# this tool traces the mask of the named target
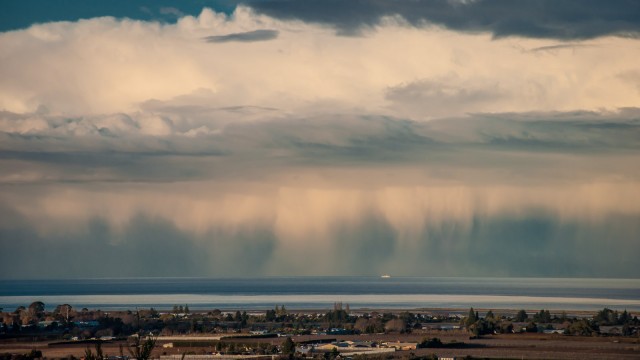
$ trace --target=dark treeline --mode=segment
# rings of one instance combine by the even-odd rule
[[[161,312],[152,308],[133,311],[105,311],[74,308],[67,304],[57,305],[53,311],[46,311],[43,302],[35,301],[27,307],[21,306],[13,311],[1,311],[0,337],[39,336],[64,340],[105,339],[130,336],[139,333],[161,335],[204,333],[227,333],[252,332],[256,335],[268,333],[284,333],[293,335],[316,334],[335,334],[410,333],[417,330],[437,329],[439,323],[456,324],[455,328],[466,329],[472,337],[495,333],[534,332],[553,331],[568,335],[615,335],[630,336],[637,335],[640,321],[625,310],[621,312],[605,308],[592,316],[570,317],[563,313],[552,314],[546,309],[532,314],[522,310],[515,313],[497,314],[490,310],[482,316],[471,307],[466,317],[446,314],[416,313],[407,311],[396,313],[371,311],[355,313],[341,303],[336,303],[332,310],[320,313],[294,312],[287,310],[284,305],[261,312],[234,311],[228,312],[217,310],[192,312],[187,305],[177,305],[170,311]]]
[[[584,336],[601,335],[612,335],[631,336],[639,334],[640,322],[636,316],[632,317],[625,309],[622,313],[606,308],[598,312],[592,317],[568,317],[565,312],[559,314],[552,315],[549,310],[541,310],[531,316],[524,310],[520,310],[512,317],[495,315],[492,311],[488,311],[484,317],[480,317],[478,313],[471,308],[468,314],[461,322],[473,336],[477,336],[494,333],[539,332],[549,331],[566,335],[580,335]],[[611,327],[606,329],[603,327]]]

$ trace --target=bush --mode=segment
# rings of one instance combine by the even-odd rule
[[[443,344],[439,338],[430,338],[428,339],[426,338],[422,340],[422,341],[419,345],[420,348],[439,348],[443,347]]]

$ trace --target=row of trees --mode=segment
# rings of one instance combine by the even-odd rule
[[[300,334],[309,334],[312,330],[333,329],[337,328],[339,332],[368,333],[396,332],[400,333],[409,332],[422,327],[424,323],[442,321],[423,314],[404,312],[398,314],[374,312],[357,316],[351,315],[348,304],[335,303],[333,309],[323,314],[300,314],[288,312],[284,305],[267,310],[263,316],[249,316],[246,312],[224,313],[218,309],[208,312],[189,313],[188,305],[182,306],[175,305],[173,312],[161,313],[153,309],[144,310],[106,313],[84,309],[77,311],[67,304],[57,306],[54,311],[47,312],[43,303],[35,302],[28,307],[19,307],[13,312],[2,312],[3,321],[1,330],[6,333],[24,331],[57,333],[84,338],[106,336],[125,336],[140,331],[166,334],[201,333],[240,331],[242,329],[276,331],[283,331]],[[592,318],[579,319],[569,318],[564,313],[552,315],[547,309],[530,315],[524,310],[520,310],[512,317],[498,316],[489,310],[482,318],[472,307],[460,324],[476,335],[496,332],[507,333],[514,331],[514,324],[521,326],[527,331],[538,331],[539,327],[552,328],[552,324],[562,324],[567,333],[576,334],[589,334],[598,332],[599,326],[612,325],[620,325],[622,334],[631,334],[640,326],[640,322],[626,311],[620,312],[606,308],[600,311]],[[25,330],[19,325],[32,324],[38,320],[54,321],[44,330],[35,326]],[[452,316],[445,321],[459,321]],[[83,325],[83,322],[91,322],[91,326]],[[31,320],[22,322],[23,317]]]
[[[519,310],[512,319],[505,317],[496,317],[490,309],[482,319],[477,312],[471,307],[467,316],[462,320],[462,324],[475,336],[497,332],[502,333],[512,332],[514,329],[513,322],[520,323],[526,322],[524,329],[527,332],[538,332],[540,325],[547,329],[553,329],[553,324],[562,324],[564,329],[564,334],[583,335],[592,335],[599,332],[599,326],[612,325],[622,325],[621,334],[627,336],[633,333],[633,328],[640,326],[640,321],[637,317],[633,318],[626,310],[622,313],[606,308],[598,312],[592,319],[584,318],[579,319],[575,318],[569,318],[564,312],[559,316],[552,316],[549,310],[541,310],[534,314],[531,319],[525,310]]]
[[[188,305],[185,305],[184,307],[181,305],[174,305],[172,310],[173,314],[177,315],[178,314],[189,314],[190,312]]]

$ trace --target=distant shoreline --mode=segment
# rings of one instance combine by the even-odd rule
[[[122,311],[153,308],[159,311],[171,310],[174,305],[188,305],[192,311],[207,311],[218,309],[225,312],[238,310],[255,311],[264,311],[279,305],[302,312],[325,311],[333,308],[334,302],[341,302],[350,305],[352,311],[384,311],[391,312],[414,311],[463,312],[470,307],[505,311],[522,309],[531,310],[547,309],[555,312],[568,311],[575,313],[588,313],[607,308],[640,312],[640,300],[576,298],[488,296],[437,295],[391,295],[387,294],[349,295],[333,295],[327,294],[314,296],[298,295],[277,296],[267,295],[243,296],[230,296],[181,294],[177,296],[173,294],[156,294],[152,295],[128,295],[26,296],[0,297],[0,307],[6,311],[28,305],[34,301],[42,301],[49,310],[60,304],[69,304],[78,309],[83,308],[107,311]]]
[[[605,279],[511,278],[488,278],[372,277],[353,276],[349,277],[277,277],[222,279],[149,278],[62,280],[0,281],[0,307],[10,310],[27,305],[34,301],[42,301],[48,310],[60,304],[69,304],[76,308],[88,308],[109,311],[124,311],[139,308],[170,309],[176,305],[188,305],[192,311],[212,310],[231,311],[241,310],[264,311],[278,305],[301,311],[331,309],[336,302],[347,304],[354,310],[373,311],[423,311],[460,312],[472,307],[480,309],[528,309],[532,310],[547,309],[554,311],[591,312],[607,308],[640,312],[640,280]]]
[[[467,308],[433,307],[402,308],[398,307],[352,307],[349,313],[353,315],[360,315],[374,313],[384,313],[399,314],[404,312],[408,312],[416,314],[430,314],[439,315],[443,314],[464,316],[468,313],[469,307],[473,308],[481,314],[491,311],[494,313],[504,315],[513,315],[519,311],[524,310],[528,313],[536,313],[542,309],[547,310],[553,315],[559,315],[564,314],[570,317],[578,317],[587,316],[595,314],[603,308],[590,310],[566,308],[562,309],[558,308],[538,308],[516,307],[507,308],[493,307],[479,307],[471,305]],[[249,315],[263,315],[266,311],[272,309],[244,307],[239,307],[219,308],[214,306],[209,308],[190,308],[190,314],[206,314],[210,312],[218,310],[224,314],[230,313],[232,314],[238,311],[245,312]],[[147,311],[153,309],[161,313],[173,313],[172,308],[166,307],[148,307],[132,305],[128,307],[117,308],[95,307],[85,307],[90,311],[101,311],[111,313],[126,313],[140,311]],[[333,307],[304,308],[287,307],[287,312],[293,314],[322,314],[333,310]],[[640,310],[635,310],[623,308],[607,307],[613,310],[628,310],[631,314],[640,316]],[[46,306],[48,312],[60,304],[51,304]],[[5,307],[3,311],[10,312],[15,309]],[[77,311],[83,308],[81,307],[72,306]]]

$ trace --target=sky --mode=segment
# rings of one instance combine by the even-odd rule
[[[57,278],[187,276],[197,277],[339,275],[598,277],[640,278],[640,1],[514,1],[492,0],[393,1],[273,0],[253,1],[7,0],[0,3],[0,278]]]

